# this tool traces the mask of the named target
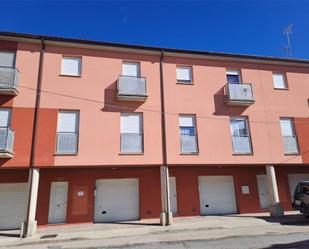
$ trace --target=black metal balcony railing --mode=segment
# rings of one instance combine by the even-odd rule
[[[0,155],[1,157],[1,153],[6,153],[13,154],[14,140],[15,135],[15,131],[12,128],[8,127],[0,127]]]
[[[58,132],[57,135],[57,146],[56,153],[59,154],[76,154],[78,150],[78,133],[68,132]]]
[[[17,90],[19,81],[19,73],[18,69],[14,68],[2,67],[0,67],[0,93],[1,93],[5,92],[6,94],[15,95],[17,94]]]
[[[146,78],[144,77],[124,76],[119,76],[119,78],[117,84],[117,95],[119,100],[135,100],[144,101],[147,97],[146,82]]]
[[[250,105],[250,104],[254,103],[252,85],[248,83],[235,84],[227,83],[225,87],[226,97],[225,101],[229,104],[240,105]]]
[[[297,137],[295,136],[283,136],[284,148],[285,154],[298,154],[299,152]]]

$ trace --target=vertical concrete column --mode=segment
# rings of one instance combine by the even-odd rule
[[[39,169],[35,168],[31,168],[30,170],[29,179],[29,184],[28,203],[28,207],[26,215],[26,219],[23,225],[23,233],[24,237],[32,236],[35,235],[37,226],[37,221],[35,220],[36,214],[37,200],[38,196],[39,178]]]
[[[267,165],[266,167],[266,171],[268,182],[269,187],[270,203],[271,203],[270,208],[270,215],[273,217],[283,217],[284,215],[284,213],[280,203],[277,184],[276,178],[275,169],[273,165]]]
[[[170,195],[169,178],[169,174],[168,167],[162,166],[160,168],[161,189],[161,206],[160,223],[162,226],[171,225],[173,221],[173,216],[170,210]]]

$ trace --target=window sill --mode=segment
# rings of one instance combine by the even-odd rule
[[[249,153],[234,153],[231,155],[236,156],[251,156],[255,155],[251,152]]]
[[[127,152],[122,152],[124,153],[120,152],[119,155],[123,156],[128,155],[144,155],[144,152],[131,152],[133,153]]]
[[[181,152],[180,155],[199,155],[199,152]]]
[[[63,74],[59,74],[60,77],[70,77],[77,78],[81,78],[81,75],[71,75]]]
[[[272,89],[277,90],[281,90],[286,91],[290,89],[288,88],[275,88],[275,87]]]
[[[298,152],[296,153],[284,153],[285,156],[299,156],[302,154]]]
[[[177,81],[176,84],[183,85],[194,85],[194,83],[192,82],[185,82]]]
[[[76,156],[79,154],[77,153],[55,153],[54,156]]]

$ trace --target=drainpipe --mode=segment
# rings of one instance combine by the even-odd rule
[[[164,99],[165,101],[164,92],[164,87],[163,66],[164,54],[164,50],[161,51],[160,64],[160,80],[161,114],[161,119],[162,141],[162,165],[160,169],[161,189],[162,209],[160,216],[160,224],[163,226],[172,224],[172,221],[173,217],[171,212],[170,211],[170,206],[169,175],[169,171],[167,161],[167,154],[166,137],[166,133],[165,110],[165,106]]]
[[[36,151],[37,140],[38,120],[39,115],[41,94],[42,78],[43,65],[45,49],[45,43],[43,38],[41,41],[41,49],[40,53],[39,62],[37,82],[36,96],[35,105],[33,126],[32,133],[32,139],[30,159],[29,170],[29,178],[28,183],[29,181],[28,203],[26,215],[26,218],[23,224],[21,233],[23,237],[33,236],[36,232],[37,222],[35,219],[38,193],[39,179],[39,169],[35,167]]]

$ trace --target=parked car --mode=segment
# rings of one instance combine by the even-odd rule
[[[298,183],[294,192],[293,200],[292,205],[293,208],[300,211],[302,213],[308,218],[309,218],[309,181],[303,181]]]

